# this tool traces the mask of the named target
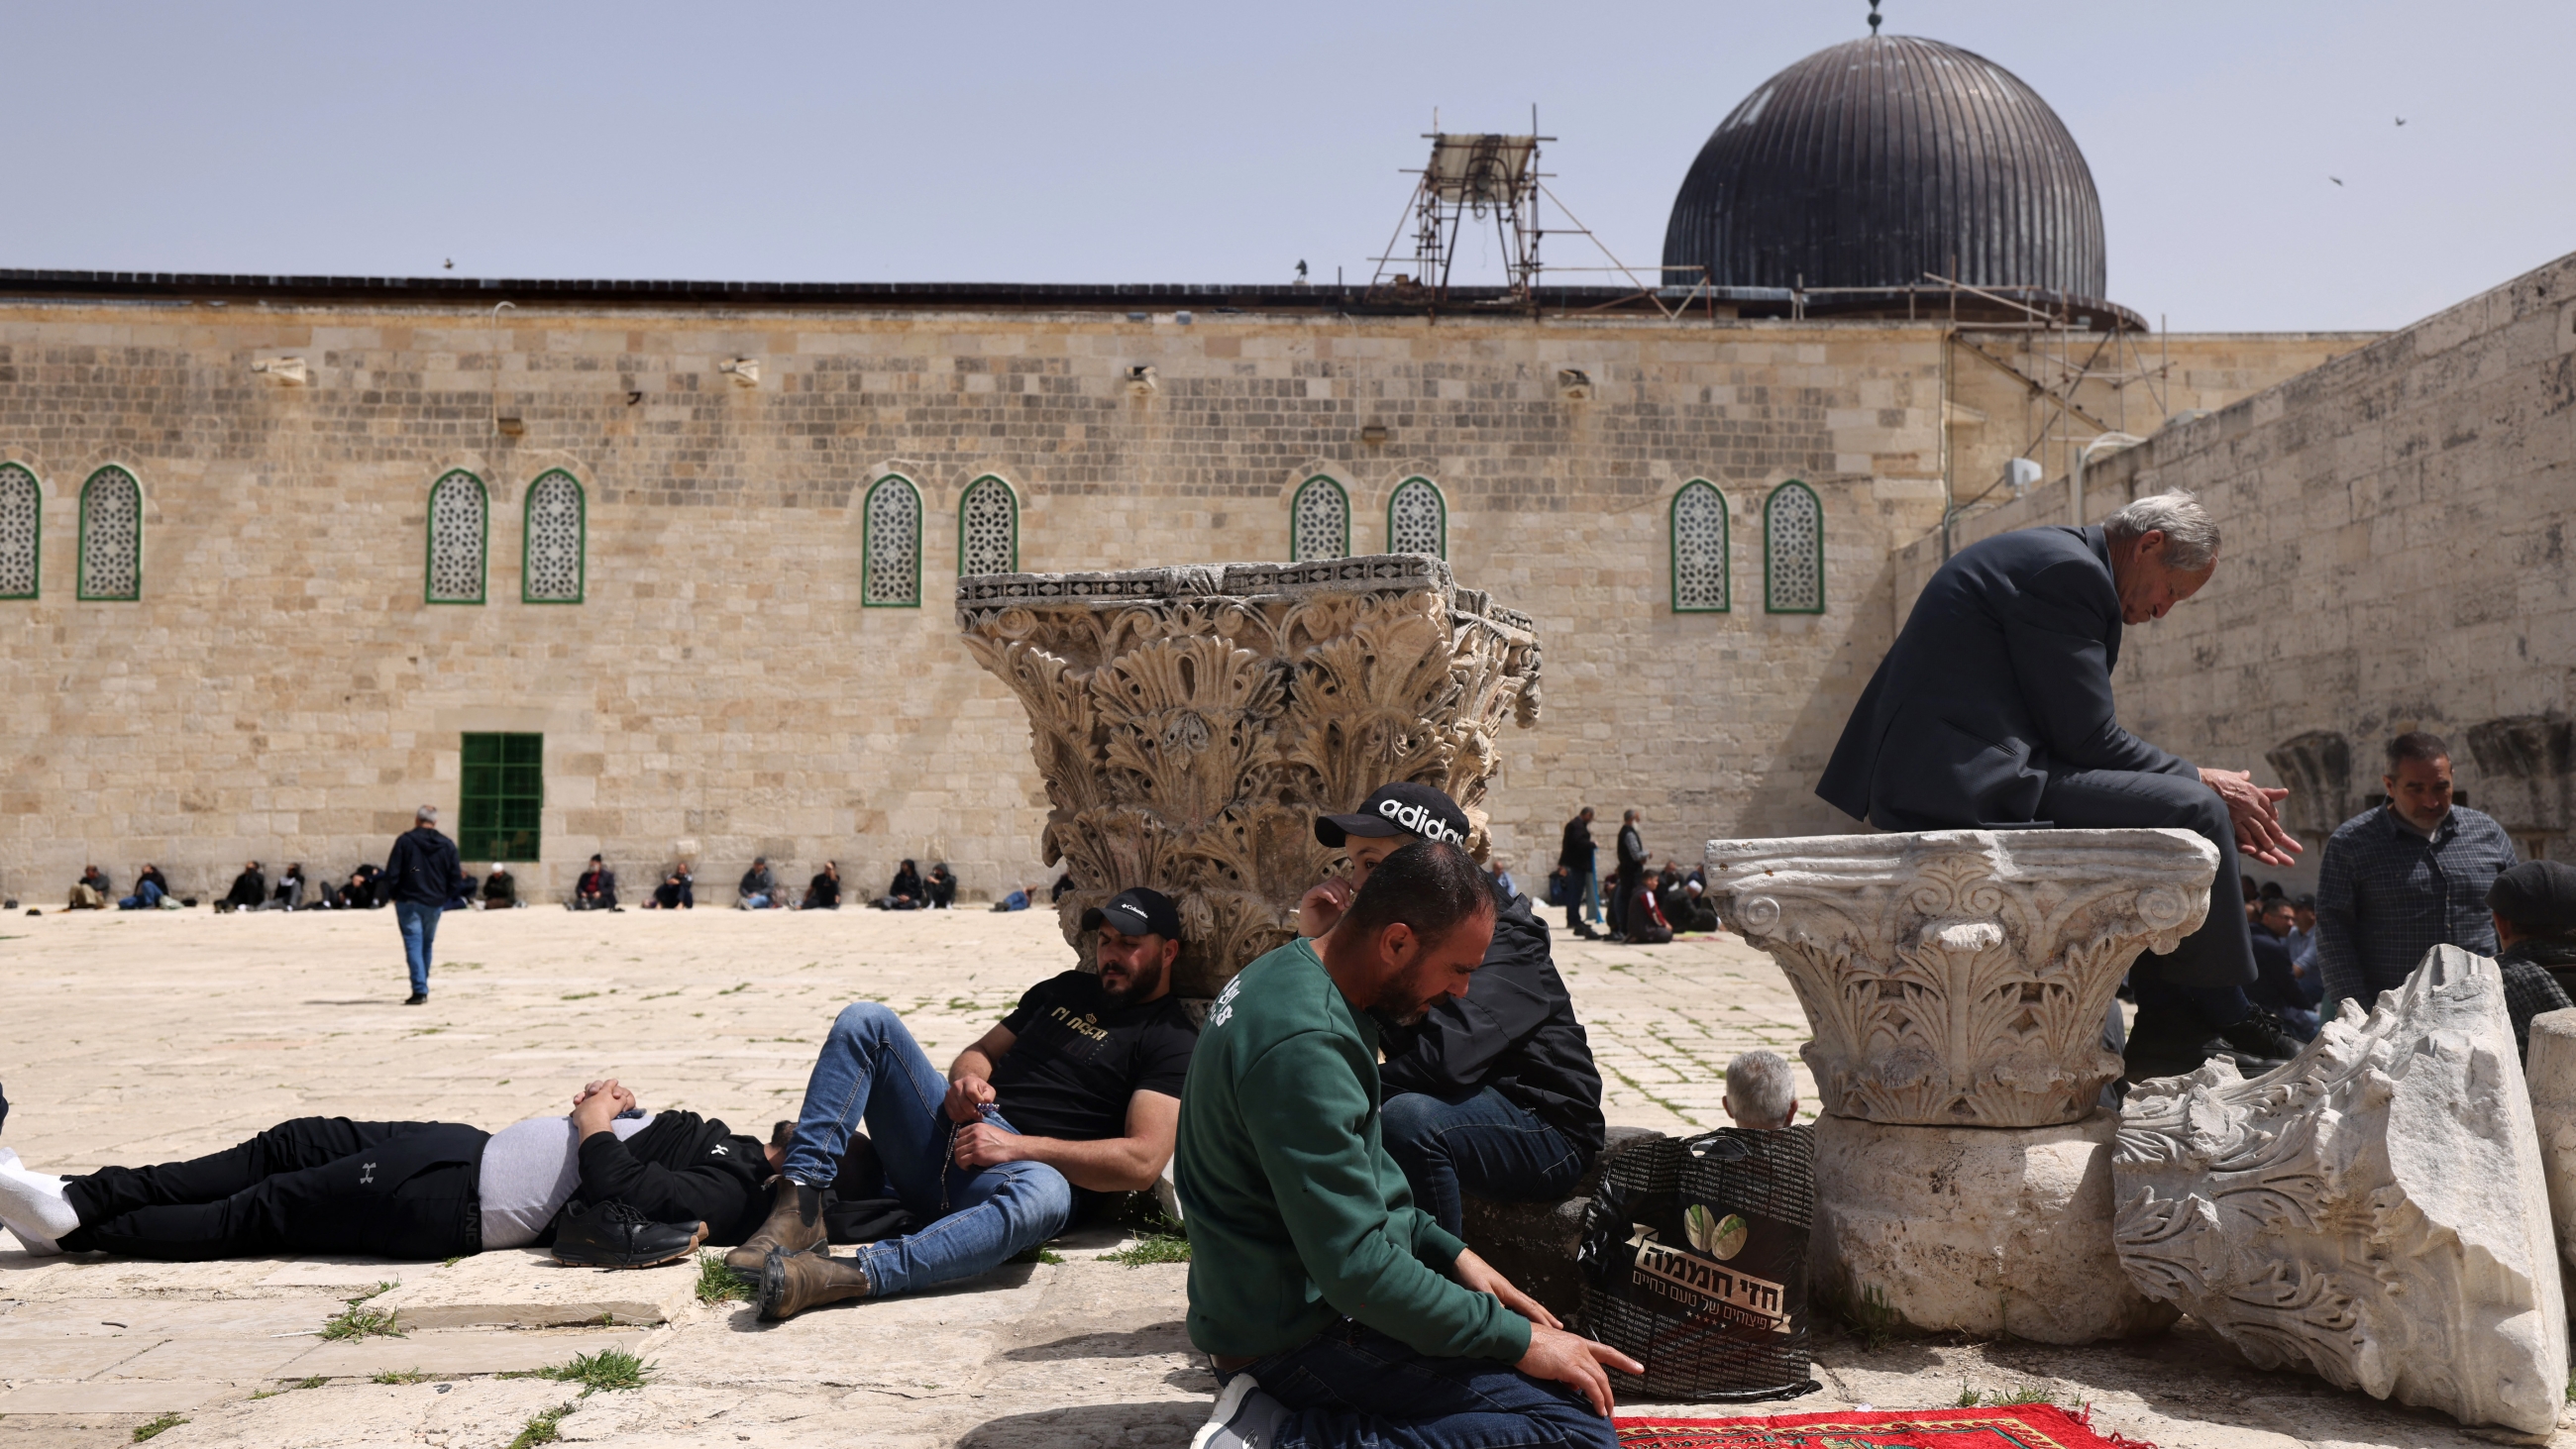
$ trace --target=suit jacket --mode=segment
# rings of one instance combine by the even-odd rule
[[[2018,530],[1981,541],[1958,553],[1933,576],[1854,710],[1816,792],[1844,812],[1893,831],[2040,825],[2040,798],[2051,776],[2089,769],[2170,774],[2197,779],[2195,766],[2124,731],[2116,720],[2111,684],[2122,635],[2121,609],[2102,529],[2052,526]]]

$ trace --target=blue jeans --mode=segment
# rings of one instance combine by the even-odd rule
[[[1489,1087],[1455,1100],[1406,1091],[1386,1098],[1381,1115],[1384,1147],[1405,1174],[1418,1206],[1454,1236],[1462,1232],[1462,1193],[1492,1200],[1535,1201],[1564,1198],[1583,1177],[1587,1154],[1562,1132]]]
[[[979,1275],[1057,1235],[1071,1218],[1072,1187],[1055,1168],[1022,1160],[973,1170],[956,1167],[950,1150],[956,1128],[942,1108],[948,1085],[891,1008],[863,1001],[844,1008],[834,1023],[811,1074],[783,1171],[798,1183],[823,1187],[834,1181],[852,1132],[863,1119],[894,1194],[927,1227],[909,1236],[862,1245],[857,1254],[875,1296],[888,1296]],[[985,1121],[1014,1132],[998,1111],[987,1106]]]
[[[441,911],[437,905],[398,900],[393,903],[397,925],[403,941],[413,994],[426,995],[431,965],[432,949]]]
[[[147,880],[139,886],[135,895],[119,900],[118,905],[120,910],[153,909],[157,907],[164,894],[159,885]]]
[[[1588,1446],[1617,1449],[1613,1425],[1567,1386],[1534,1380],[1495,1360],[1425,1356],[1387,1335],[1345,1319],[1297,1348],[1259,1358],[1242,1370],[1290,1411],[1272,1443],[1274,1449],[1519,1449],[1523,1446]]]

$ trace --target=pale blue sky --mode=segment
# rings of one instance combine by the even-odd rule
[[[1630,264],[1655,262],[1671,197],[1708,131],[1759,80],[1816,48],[1864,33],[1865,0],[1674,4],[1033,5],[89,4],[0,8],[7,128],[0,150],[0,267],[272,273],[453,275],[830,281],[1288,281],[1296,260],[1363,278],[1402,209],[1435,105],[1449,129],[1518,129],[1538,104],[1558,193]],[[2047,96],[2086,152],[2106,206],[2111,297],[2179,330],[2377,328],[2405,323],[2576,247],[2576,5],[2168,0],[2127,4],[1889,0],[1890,32],[1928,35],[1986,54]]]

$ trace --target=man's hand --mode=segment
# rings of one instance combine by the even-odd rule
[[[1643,1373],[1642,1365],[1612,1347],[1533,1321],[1529,1348],[1514,1367],[1533,1378],[1560,1382],[1573,1387],[1589,1401],[1597,1413],[1607,1418],[1613,1410],[1614,1398],[1604,1364],[1633,1375]]]
[[[1543,1305],[1519,1289],[1489,1263],[1471,1250],[1462,1248],[1451,1271],[1455,1281],[1472,1291],[1496,1296],[1507,1308],[1541,1326],[1562,1329],[1562,1322]]]
[[[634,1098],[613,1078],[587,1087],[577,1101],[571,1116],[578,1140],[610,1129],[610,1124],[625,1107],[633,1104]]]
[[[989,1081],[978,1075],[963,1072],[951,1079],[944,1106],[947,1115],[954,1123],[971,1124],[980,1122],[980,1108],[995,1102],[998,1096]]]
[[[1347,910],[1357,891],[1346,878],[1337,875],[1328,877],[1305,893],[1300,900],[1297,913],[1299,935],[1305,937],[1318,937],[1329,932]]]
[[[954,1139],[953,1154],[957,1167],[970,1170],[1021,1159],[1025,1154],[1021,1149],[1023,1139],[1016,1134],[988,1123],[979,1121],[960,1130]]]
[[[2249,772],[2203,769],[2199,771],[2203,783],[2221,796],[2230,814],[2240,851],[2268,865],[2286,868],[2294,864],[2292,857],[2303,852],[2303,847],[2281,827],[2276,807],[2289,791],[2253,785]]]

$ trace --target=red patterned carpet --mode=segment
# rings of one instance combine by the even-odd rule
[[[2139,1441],[2096,1433],[2083,1418],[2051,1405],[2033,1404],[2004,1407],[1893,1412],[1854,1412],[1701,1419],[1618,1418],[1615,1422],[1621,1449],[2154,1449]]]

